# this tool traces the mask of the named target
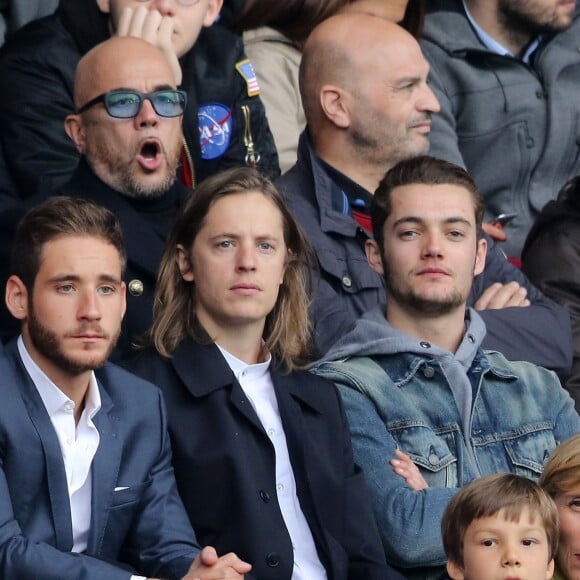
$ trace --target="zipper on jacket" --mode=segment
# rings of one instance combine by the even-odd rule
[[[194,189],[196,185],[195,167],[194,166],[190,150],[187,142],[184,135],[183,138],[183,148],[191,177],[191,188]]]
[[[242,105],[241,107],[244,117],[244,143],[246,150],[245,162],[247,166],[255,168],[259,162],[260,158],[260,155],[256,153],[251,130],[251,115],[249,105]]]

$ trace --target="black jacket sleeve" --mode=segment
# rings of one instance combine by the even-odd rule
[[[572,361],[572,346],[570,320],[567,312],[560,306],[542,294],[526,277],[520,270],[508,262],[500,247],[488,238],[488,251],[484,272],[475,278],[469,302],[471,307],[491,284],[499,282],[504,284],[514,280],[527,289],[529,299],[532,304],[528,307],[516,307],[479,311],[487,326],[487,334],[483,344],[484,348],[500,351],[510,360],[525,360],[555,371],[562,377],[568,375]]]

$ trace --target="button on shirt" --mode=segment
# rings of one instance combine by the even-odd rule
[[[277,498],[294,550],[294,563],[292,580],[322,580],[327,578],[326,572],[319,559],[312,534],[300,505],[296,492],[296,485],[274,388],[269,370],[271,359],[263,363],[249,365],[238,359],[217,345],[249,400],[259,419],[275,450],[275,469]]]

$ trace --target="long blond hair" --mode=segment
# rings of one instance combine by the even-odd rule
[[[254,169],[241,167],[222,172],[203,181],[194,192],[184,207],[167,241],[161,262],[154,299],[154,321],[149,334],[151,341],[158,352],[165,357],[169,357],[178,345],[188,337],[205,344],[213,342],[197,319],[195,282],[184,281],[176,261],[178,244],[187,249],[191,248],[211,207],[221,198],[251,191],[258,191],[275,204],[281,214],[287,255],[285,274],[274,308],[267,316],[263,336],[265,346],[275,359],[288,371],[304,365],[310,351],[310,330],[308,316],[310,278],[314,261],[310,247],[303,233],[287,209],[283,200],[271,181]]]

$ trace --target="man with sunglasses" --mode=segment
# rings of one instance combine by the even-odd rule
[[[127,312],[123,322],[122,333],[113,357],[116,361],[128,355],[132,345],[151,325],[154,286],[166,236],[180,207],[191,192],[176,178],[183,136],[181,123],[188,96],[176,88],[171,65],[161,49],[141,39],[126,37],[112,37],[87,53],[80,61],[75,77],[74,98],[76,112],[66,117],[65,129],[81,155],[80,163],[69,181],[55,193],[76,198],[90,199],[113,211],[121,223],[128,256],[125,280],[127,287]],[[0,263],[7,264],[2,255],[11,247],[14,228],[23,208],[17,207],[0,214]],[[17,327],[4,308],[0,317],[3,339],[17,333]],[[54,193],[42,192],[24,201],[24,208],[32,207]]]
[[[251,65],[245,58],[241,40],[221,26],[213,24],[220,12],[222,0],[61,0],[58,11],[53,15],[39,20],[17,33],[7,43],[0,58],[0,88],[4,91],[0,109],[0,122],[3,128],[0,138],[6,149],[6,162],[22,198],[30,197],[40,190],[53,190],[67,181],[78,163],[78,153],[61,127],[65,117],[73,112],[73,74],[80,58],[96,45],[114,35],[139,37],[163,49],[170,58],[178,86],[189,94],[183,117],[184,143],[180,150],[181,168],[178,176],[187,185],[193,185],[205,177],[228,167],[249,164],[275,176],[280,172],[274,143],[259,95],[260,89]]]

